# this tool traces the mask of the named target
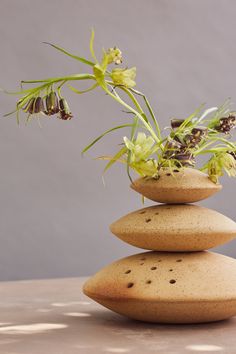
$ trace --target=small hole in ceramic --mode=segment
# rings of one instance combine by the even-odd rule
[[[159,215],[159,212],[156,212],[155,215]]]
[[[146,258],[142,258],[139,260],[143,261],[147,259]]]
[[[176,280],[172,279],[168,282],[171,284],[175,284],[176,282]]]
[[[151,221],[151,218],[148,218],[145,220],[147,224],[148,223]]]
[[[174,271],[172,270],[174,269],[169,269],[170,272]]]
[[[124,273],[127,274],[131,273],[131,270],[128,270]]]
[[[178,259],[178,260],[175,261],[177,262],[182,262],[182,259]]]
[[[180,171],[176,169],[172,170],[176,173],[180,172]]]
[[[140,265],[144,265],[143,261],[141,264],[140,262]]]
[[[171,176],[171,173],[167,173],[166,176]]]
[[[172,208],[170,207],[166,207],[167,210],[170,210]]]
[[[158,262],[162,262],[161,258],[159,261],[158,259]]]
[[[158,268],[154,266],[155,267],[151,267],[151,270],[156,270]]]
[[[147,284],[151,284],[153,282],[151,280],[147,280],[146,283]]]
[[[132,288],[134,285],[135,284],[131,282],[127,284],[127,288]]]
[[[140,214],[145,214],[147,212],[145,211],[141,211]]]

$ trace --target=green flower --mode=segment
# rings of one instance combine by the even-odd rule
[[[131,142],[127,137],[124,137],[124,142],[127,148],[131,153],[130,161],[131,163],[138,162],[139,162],[148,158],[154,151],[154,150],[153,146],[155,141],[154,140],[151,136],[146,137],[146,134],[142,132],[139,132],[135,141]]]
[[[143,177],[156,177],[157,175],[157,161],[153,159],[150,159],[146,161],[140,161],[136,163],[131,164],[131,167],[139,174]]]
[[[135,67],[128,69],[116,68],[112,70],[111,77],[113,81],[113,83],[117,86],[124,86],[128,88],[131,88],[135,86],[136,84],[135,80],[134,82],[136,75],[136,67]]]
[[[117,64],[117,65],[122,63],[122,52],[116,47],[112,47],[114,48],[109,48],[106,53],[107,57],[107,60],[108,64],[114,63]]]
[[[209,177],[214,183],[218,183],[218,178],[224,174],[224,170],[228,175],[230,177],[235,177],[236,175],[236,161],[232,155],[228,153],[222,152],[223,153],[216,154],[210,159],[207,165],[208,165],[208,171]]]

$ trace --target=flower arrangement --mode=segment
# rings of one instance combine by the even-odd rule
[[[74,59],[81,62],[90,68],[92,72],[44,79],[40,80],[22,81],[21,84],[33,84],[32,88],[22,89],[14,93],[20,96],[16,104],[16,109],[12,112],[5,115],[6,116],[16,113],[18,124],[20,120],[20,111],[27,114],[26,122],[41,115],[48,117],[55,116],[62,120],[69,120],[73,117],[66,99],[62,96],[62,90],[65,85],[76,94],[82,94],[100,88],[110,97],[119,103],[127,114],[128,122],[105,131],[84,148],[83,153],[87,151],[106,135],[116,130],[130,127],[130,137],[124,137],[119,151],[112,157],[103,158],[109,160],[104,170],[108,170],[115,162],[122,162],[126,167],[128,175],[131,179],[130,173],[131,169],[143,177],[158,179],[160,168],[169,168],[171,172],[175,169],[179,170],[187,166],[196,168],[196,159],[201,155],[206,155],[208,159],[199,169],[208,173],[209,177],[214,183],[218,183],[218,179],[226,172],[229,176],[236,176],[236,144],[232,140],[231,131],[236,127],[236,114],[230,110],[231,103],[229,99],[219,107],[214,107],[207,109],[202,105],[194,111],[191,115],[184,119],[171,119],[170,126],[161,130],[152,108],[145,94],[135,89],[136,67],[124,68],[111,66],[122,64],[122,54],[119,48],[115,47],[103,51],[101,62],[97,59],[94,49],[94,31],[92,31],[90,42],[90,49],[92,60],[87,59],[70,53],[64,49],[53,44],[47,43],[57,50]],[[87,90],[79,90],[71,84],[77,81],[87,81],[92,84]],[[127,96],[128,103],[122,97]]]

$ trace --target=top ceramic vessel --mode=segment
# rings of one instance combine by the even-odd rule
[[[136,180],[131,184],[131,188],[145,197],[151,200],[162,203],[180,204],[181,203],[193,203],[207,198],[213,195],[223,187],[219,184],[216,184],[211,181],[207,175],[198,170],[190,168],[185,168],[181,171],[175,170],[171,173],[169,169],[162,169],[160,172],[160,177],[158,180],[151,178],[140,178]]]

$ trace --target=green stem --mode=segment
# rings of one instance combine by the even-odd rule
[[[132,92],[133,92],[138,95],[142,96],[144,100],[150,114],[152,118],[154,123],[157,130],[158,135],[161,140],[161,133],[160,128],[159,126],[153,110],[146,96],[142,93],[134,89],[130,88],[129,90]]]
[[[79,80],[84,80],[91,79],[96,80],[94,75],[88,74],[74,74],[76,75],[71,75],[63,77],[50,78],[42,80],[24,80],[20,82],[23,83],[50,83],[56,83],[62,81]]]
[[[160,142],[159,138],[156,135],[153,130],[140,113],[136,111],[133,107],[124,102],[116,92],[116,95],[115,95],[109,91],[106,87],[101,86],[103,90],[115,100],[122,105],[127,109],[134,113],[140,120],[146,128],[150,133],[156,142],[159,144]]]

